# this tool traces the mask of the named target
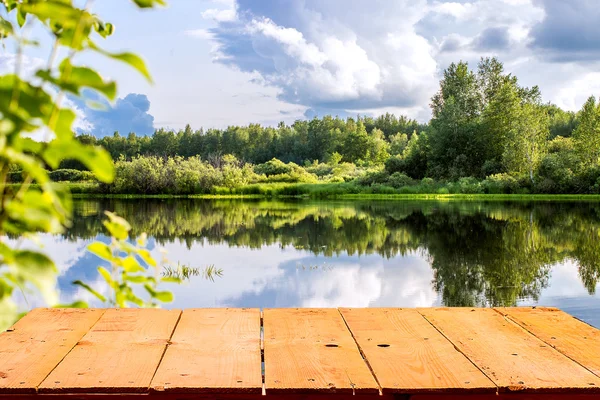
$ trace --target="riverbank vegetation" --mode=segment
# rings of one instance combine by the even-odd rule
[[[259,195],[305,189],[312,186],[284,184],[326,184],[317,190],[347,193],[389,193],[410,194],[416,193],[557,194],[600,194],[600,104],[591,96],[579,112],[569,112],[543,101],[539,89],[522,87],[515,76],[505,73],[502,63],[494,58],[482,59],[474,71],[465,63],[452,64],[444,71],[439,90],[431,100],[432,119],[426,125],[405,117],[388,114],[375,118],[362,116],[346,119],[328,116],[270,127],[253,124],[222,129],[193,130],[189,125],[182,131],[159,129],[151,136],[138,136],[134,133],[98,138],[86,134],[77,136],[81,143],[105,147],[116,163],[115,181],[111,184],[87,185],[89,192],[109,194],[246,194]],[[52,172],[52,180],[76,182],[92,178],[78,161],[64,160],[59,171]],[[20,179],[20,171],[11,171],[10,178],[14,181]]]

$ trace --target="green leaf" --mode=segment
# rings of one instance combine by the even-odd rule
[[[151,8],[155,6],[156,5],[165,6],[166,2],[163,0],[133,0],[133,1],[138,7],[143,8]]]
[[[97,298],[102,302],[106,302],[106,297],[101,294],[92,288],[92,287],[85,283],[79,280],[77,280],[72,282],[73,285],[79,286],[83,288],[88,292]]]
[[[69,138],[73,137],[73,133],[72,126],[76,118],[76,114],[72,110],[66,109],[62,109],[58,111],[58,116],[56,120],[54,127],[50,127],[56,134],[58,138]]]
[[[26,21],[26,12],[19,8],[17,12],[17,21],[20,27],[23,27]]]
[[[68,304],[59,304],[55,306],[53,307],[55,308],[89,308],[89,306],[87,302],[79,300],[78,300]],[[75,282],[80,282],[81,281],[77,281]],[[76,283],[74,282],[73,282],[74,285]]]
[[[142,272],[145,271],[143,267],[137,261],[134,256],[129,256],[120,260],[120,263],[124,270],[128,273]]]
[[[96,242],[89,244],[87,247],[88,251],[105,260],[109,261],[113,261],[114,257],[111,250],[109,246],[104,243],[100,242]]]
[[[112,278],[111,274],[107,269],[103,267],[99,267],[98,270],[98,271],[100,274],[109,285],[109,286],[114,288],[116,284]]]
[[[148,277],[143,275],[127,275],[123,277],[125,280],[133,283],[140,284],[148,282]]]
[[[166,283],[178,283],[176,284],[182,283],[182,280],[180,278],[174,277],[162,277],[160,281]]]
[[[84,87],[93,89],[105,95],[108,99],[113,100],[116,96],[116,83],[113,81],[106,81],[94,70],[87,67],[75,66],[70,62],[69,58],[65,58],[60,65],[59,69],[61,73],[60,79],[57,84],[62,88],[78,95],[80,94],[80,89]]]
[[[144,61],[140,57],[135,54],[129,52],[119,53],[111,53],[100,48],[91,42],[90,43],[90,48],[102,54],[111,58],[125,63],[135,69],[140,73],[146,78],[148,82],[152,83],[153,81]]]
[[[140,307],[143,307],[144,305],[144,301],[133,293],[130,289],[126,294],[125,297],[127,301],[136,305]]]
[[[0,38],[4,38],[9,36],[13,34],[13,29],[12,24],[1,16],[0,17]]]
[[[113,222],[107,221],[103,221],[103,224],[108,231],[111,236],[119,240],[119,241],[123,241],[127,239],[128,237],[128,231],[121,225]]]
[[[153,267],[157,267],[157,263],[155,259],[154,259],[149,251],[145,249],[139,249],[137,253],[147,264]]]
[[[55,289],[56,281],[56,274],[58,271],[53,261],[47,256],[38,252],[27,250],[15,251],[13,265],[14,273],[21,279],[34,285],[40,292],[48,304],[53,305],[57,303],[58,295]]]
[[[149,285],[144,285],[144,287],[153,299],[154,298],[165,303],[172,302],[174,298],[173,294],[171,292],[167,291],[157,291]]]
[[[107,215],[110,221],[111,222],[120,225],[123,229],[127,231],[131,230],[131,225],[124,218],[120,217],[115,213],[108,211],[104,211],[105,215]]]
[[[94,173],[98,180],[107,183],[112,183],[114,176],[114,167],[112,159],[109,153],[101,147],[97,146],[91,146],[82,144],[73,138],[66,139],[64,138],[57,138],[49,143],[43,155],[44,159],[48,165],[55,169],[60,165],[60,162],[66,159],[73,159],[81,162]]]
[[[61,28],[68,27],[75,27],[80,23],[87,25],[93,22],[89,13],[83,10],[77,8],[66,2],[58,0],[46,0],[44,1],[38,1],[21,4],[20,11],[34,15],[42,21],[51,21],[60,23]]]

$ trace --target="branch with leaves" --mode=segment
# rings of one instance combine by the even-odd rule
[[[15,72],[0,76],[0,329],[10,325],[18,316],[18,308],[14,298],[16,290],[27,292],[33,289],[41,293],[49,305],[57,304],[56,281],[57,266],[47,255],[39,251],[20,249],[21,239],[14,246],[7,236],[23,238],[36,233],[58,233],[70,225],[72,214],[72,201],[68,189],[49,180],[48,170],[56,169],[63,160],[70,159],[80,161],[102,182],[109,183],[113,180],[114,169],[111,157],[102,147],[83,144],[75,138],[73,127],[76,117],[75,111],[62,104],[65,96],[81,97],[84,89],[98,93],[111,101],[115,100],[117,92],[116,82],[105,79],[95,69],[76,63],[76,56],[83,52],[92,52],[129,65],[151,81],[151,77],[142,59],[133,53],[115,53],[104,50],[99,43],[113,33],[115,27],[91,12],[91,0],[82,8],[75,6],[72,0],[0,0],[0,40],[4,48],[12,45],[15,49]],[[38,41],[28,36],[33,27],[40,27],[52,35],[47,65],[36,70],[31,75],[23,76],[22,65],[27,49],[40,46]],[[23,183],[7,187],[7,174],[14,169],[23,171]],[[163,0],[132,0],[139,8],[148,8],[165,4]],[[125,248],[122,225],[120,235],[112,245]],[[32,140],[31,134],[44,134],[45,141]],[[160,300],[169,297],[156,291],[153,298]],[[147,281],[148,291],[155,290],[152,281]],[[110,221],[109,225],[113,230],[120,222]],[[123,304],[120,296],[114,304]],[[137,256],[145,254],[141,249]],[[61,60],[59,54],[66,54]]]

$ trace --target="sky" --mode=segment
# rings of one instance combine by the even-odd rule
[[[451,62],[466,61],[474,68],[481,57],[496,56],[505,64],[505,69],[518,77],[522,85],[540,87],[544,99],[568,110],[578,110],[589,95],[600,95],[600,9],[596,0],[462,0],[458,1],[412,0],[168,0],[168,7],[141,12],[124,0],[94,1],[94,12],[116,25],[115,34],[104,43],[110,50],[134,50],[146,60],[154,81],[151,85],[124,65],[84,55],[81,61],[91,63],[106,76],[119,82],[119,99],[101,111],[89,109],[83,102],[71,101],[79,110],[78,127],[102,137],[115,131],[150,134],[158,127],[181,129],[188,123],[195,129],[259,123],[269,125],[329,114],[343,116],[361,114],[374,116],[387,112],[406,115],[425,123],[430,117],[429,100],[437,89],[442,72]],[[0,71],[9,68],[15,57],[8,48],[0,50]],[[33,53],[27,58],[32,66],[42,62],[48,55]]]

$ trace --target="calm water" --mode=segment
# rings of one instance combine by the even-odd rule
[[[44,248],[58,261],[61,272],[59,284],[64,302],[83,297],[70,283],[80,279],[102,289],[101,279],[95,271],[101,260],[85,252],[86,244],[95,239],[106,241],[101,223],[104,210],[112,210],[130,220],[136,233],[147,232],[154,255],[159,258],[164,247],[171,261],[199,267],[213,264],[224,271],[224,275],[212,282],[196,276],[182,286],[171,285],[177,297],[171,307],[356,307],[395,306],[399,307],[440,306],[542,305],[558,307],[600,328],[600,203],[544,202],[529,203],[503,202],[403,202],[399,201],[333,202],[294,201],[289,202],[180,200],[158,201],[86,201],[77,201],[75,224],[64,236],[43,236]]]

